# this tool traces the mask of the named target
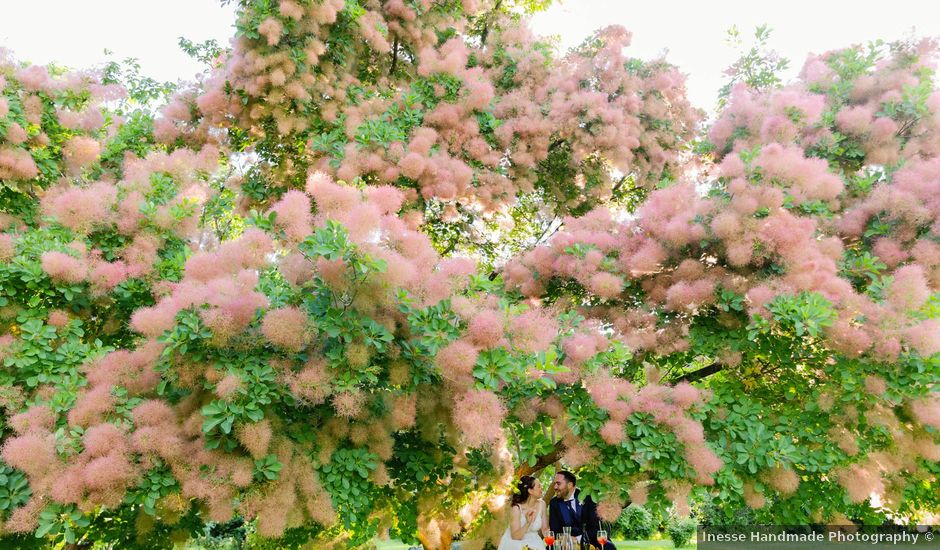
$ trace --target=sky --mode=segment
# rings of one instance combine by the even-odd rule
[[[768,44],[782,56],[790,60],[790,66],[784,75],[786,81],[796,76],[808,54],[819,53],[876,39],[893,40],[916,36],[940,36],[940,3],[933,0],[792,0],[771,2],[756,0],[568,0],[534,17],[533,26],[537,33],[559,35],[563,47],[575,46],[595,29],[612,24],[622,25],[634,35],[627,54],[648,60],[666,52],[667,59],[687,75],[688,94],[693,105],[711,111],[717,102],[717,93],[724,82],[723,71],[737,59],[737,52],[726,44],[726,31],[735,24],[745,38],[750,38],[758,25],[767,24],[772,30]]]
[[[694,105],[710,111],[715,106],[717,91],[723,83],[722,71],[736,60],[736,52],[725,43],[726,30],[734,24],[748,37],[757,25],[768,24],[773,30],[769,44],[792,63],[785,77],[795,76],[807,55],[879,38],[889,40],[914,36],[940,36],[940,3],[930,0],[791,0],[771,3],[754,0],[564,0],[532,20],[536,33],[558,35],[564,47],[576,45],[594,30],[606,25],[621,24],[634,34],[628,53],[647,60],[663,53],[688,76],[689,97]],[[144,74],[160,80],[192,79],[201,67],[183,53],[176,44],[180,35],[196,42],[214,38],[224,45],[233,34],[234,6],[221,6],[219,0],[18,0],[7,0],[0,23],[0,46],[13,50],[18,59],[44,64],[53,61],[75,68],[98,66],[105,60],[104,49],[112,50],[114,58],[138,57]]]
[[[113,59],[138,58],[144,75],[163,81],[191,80],[200,69],[200,64],[183,53],[177,45],[181,36],[197,42],[214,39],[225,45],[234,34],[234,5],[223,7],[218,0],[0,0],[3,4],[3,14],[0,18],[0,47],[12,50],[17,59],[42,64],[54,61],[72,68],[81,69],[99,66],[107,59],[104,54],[105,49],[112,50]]]

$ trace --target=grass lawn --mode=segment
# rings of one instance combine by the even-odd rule
[[[623,541],[615,540],[614,542],[618,550],[670,550],[674,548],[670,540],[627,541]],[[376,543],[378,550],[407,550],[410,546],[400,542],[392,540],[387,541],[377,540]],[[686,549],[693,549],[697,547],[694,542],[681,548]]]
[[[672,542],[668,540],[627,541],[619,541],[615,540],[614,543],[617,547],[618,550],[637,550],[641,549],[648,550],[665,550],[674,548]],[[693,549],[698,546],[693,542],[691,544],[681,547],[684,549]]]

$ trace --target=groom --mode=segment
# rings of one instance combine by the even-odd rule
[[[565,526],[571,526],[571,535],[579,541],[586,540],[596,547],[600,546],[597,539],[597,533],[600,527],[595,502],[588,496],[582,503],[579,497],[579,491],[576,487],[576,477],[569,471],[559,471],[555,477],[553,485],[555,493],[549,504],[549,523],[550,529],[560,536]],[[609,541],[603,546],[603,550],[616,550],[615,546]]]

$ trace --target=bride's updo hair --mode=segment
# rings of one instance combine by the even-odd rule
[[[530,490],[535,486],[536,478],[529,476],[522,476],[516,486],[516,493],[511,496],[511,505],[513,506],[521,504],[528,500]]]

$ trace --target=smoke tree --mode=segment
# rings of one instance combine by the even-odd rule
[[[480,547],[504,530],[507,492],[518,475],[568,467],[611,522],[632,502],[687,515],[691,504],[707,502],[729,517],[746,507],[761,521],[795,524],[924,520],[937,511],[940,341],[940,96],[934,84],[934,42],[849,47],[810,58],[795,82],[785,86],[733,87],[717,119],[700,133],[701,114],[685,98],[683,75],[666,61],[629,58],[630,34],[620,27],[603,28],[565,55],[530,32],[519,13],[541,4],[440,1],[242,1],[230,49],[182,44],[208,64],[203,78],[151,109],[169,89],[119,71],[75,72],[0,59],[0,299],[3,431],[0,513],[4,533],[59,542],[162,546],[199,534],[206,523],[248,522],[257,545],[360,547],[383,535],[445,549],[455,537]]]

